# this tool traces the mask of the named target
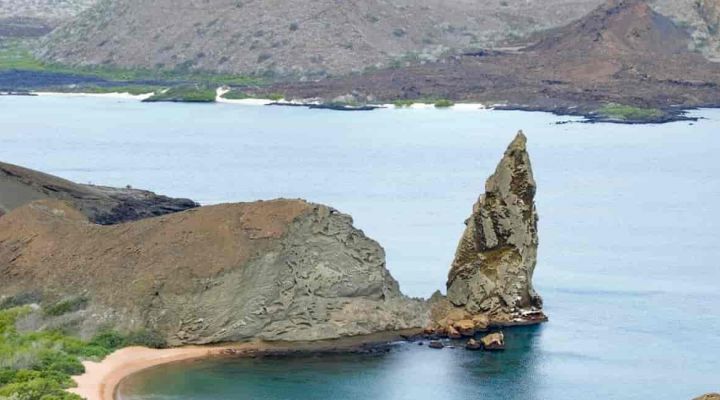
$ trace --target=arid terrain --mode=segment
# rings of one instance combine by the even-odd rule
[[[630,104],[649,110],[654,109],[667,111],[648,119],[663,120],[670,117],[674,108],[717,105],[720,101],[720,64],[708,61],[699,53],[689,50],[691,39],[687,32],[640,0],[618,0],[609,2],[581,19],[563,27],[536,34],[531,38],[534,43],[520,50],[471,52],[439,62],[395,70],[389,69],[345,78],[331,79],[318,82],[280,84],[271,89],[299,98],[352,96],[361,100],[386,101],[396,99],[448,98],[457,101],[480,101],[512,108],[553,111],[565,114],[591,114],[607,103]]]
[[[683,118],[683,109],[716,106],[720,103],[720,64],[716,60],[720,0],[606,0],[560,0],[549,2],[491,1],[478,8],[469,0],[447,4],[434,0],[395,2],[374,1],[370,3],[311,1],[287,12],[287,3],[274,2],[217,0],[187,3],[123,1],[102,1],[64,22],[50,34],[30,44],[31,50],[16,44],[1,52],[8,66],[0,72],[0,87],[7,91],[93,87],[133,86],[141,94],[179,85],[189,86],[179,91],[175,101],[214,101],[213,91],[224,84],[233,87],[234,95],[277,98],[351,105],[384,102],[479,102],[499,108],[538,110],[620,122],[664,122]],[[28,58],[31,53],[42,59]]]
[[[97,0],[5,0],[0,3],[0,38],[15,37],[35,37],[45,35],[64,22],[68,21],[95,4]]]
[[[360,72],[368,69],[432,62],[458,52],[490,48],[522,40],[531,33],[564,25],[585,15],[604,1],[600,0],[555,0],[549,1],[495,0],[479,2],[470,0],[448,2],[437,0],[412,1],[408,0],[392,1],[376,0],[360,2],[308,1],[215,0],[198,2],[118,0],[100,2],[75,19],[68,21],[48,37],[39,54],[45,59],[73,65],[110,65],[128,67],[201,70],[240,74],[253,74],[302,78]],[[695,38],[690,46],[711,57],[718,57],[718,0],[654,0],[649,5],[673,20]],[[73,9],[88,6],[90,0],[73,5]]]

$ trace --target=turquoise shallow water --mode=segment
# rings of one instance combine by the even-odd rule
[[[225,105],[143,104],[130,101],[87,98],[0,98],[0,159],[85,182],[147,188],[169,195],[190,197],[205,203],[284,197],[301,197],[331,205],[354,216],[356,224],[386,247],[389,268],[407,294],[424,297],[442,286],[465,219],[508,142],[520,127],[526,131],[538,186],[541,245],[535,283],[552,321],[544,326],[507,331],[510,350],[497,355],[453,350],[434,351],[415,345],[399,345],[386,355],[261,360],[205,361],[157,368],[133,378],[121,393],[128,399],[320,399],[331,398],[434,399],[438,398],[565,399],[590,398],[627,399],[687,399],[704,392],[720,390],[720,301],[717,286],[720,276],[718,238],[720,219],[716,204],[720,191],[720,110],[704,110],[696,113],[707,118],[694,124],[676,123],[658,126],[554,124],[563,118],[542,113],[417,110],[384,110],[365,113]]]

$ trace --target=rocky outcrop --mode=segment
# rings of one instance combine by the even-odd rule
[[[453,306],[462,308],[472,314],[485,314],[493,316],[518,316],[527,311],[539,310],[542,306],[542,300],[532,287],[532,278],[536,263],[538,243],[537,226],[538,218],[534,201],[536,187],[526,147],[526,137],[520,132],[505,153],[494,174],[487,180],[485,193],[474,206],[472,215],[466,222],[467,227],[460,241],[449,275],[447,286],[447,297]]]
[[[0,162],[0,215],[35,200],[46,199],[57,199],[67,201],[94,223],[108,225],[163,215],[198,207],[197,203],[187,199],[176,199],[158,195],[148,191],[126,188],[122,189],[109,187],[79,184],[47,174],[10,164]]]
[[[484,350],[492,351],[503,350],[505,349],[505,345],[504,334],[501,332],[498,332],[487,335],[480,339],[480,343],[481,343]]]
[[[693,400],[720,400],[720,394],[716,393],[710,393],[712,394],[707,394],[696,398]]]
[[[38,328],[62,327],[87,338],[103,326],[126,332],[147,329],[157,332],[172,345],[235,341],[244,339],[285,340],[291,341],[328,339],[426,326],[428,313],[425,302],[406,298],[386,268],[384,251],[378,244],[353,227],[351,218],[331,208],[298,200],[281,200],[204,207],[144,220],[108,226],[94,224],[70,202],[53,199],[33,201],[0,217],[0,297],[39,298],[44,308],[64,301],[74,306],[68,314],[31,322]]]
[[[437,294],[431,300],[433,326],[427,328],[442,336],[456,332],[470,336],[476,332],[486,330],[490,325],[501,326],[544,322],[546,318],[542,311],[542,300],[533,288],[532,279],[536,263],[538,243],[537,226],[538,217],[534,201],[536,187],[526,146],[526,136],[520,131],[507,149],[495,172],[486,182],[485,192],[474,206],[472,214],[466,222],[466,229],[460,241],[448,277],[446,299]]]

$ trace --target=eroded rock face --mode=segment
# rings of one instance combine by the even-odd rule
[[[58,323],[87,337],[103,326],[110,326],[121,331],[148,329],[158,332],[172,345],[223,342],[256,338],[270,340],[318,340],[422,327],[428,322],[425,302],[406,298],[386,268],[384,250],[352,225],[352,218],[328,207],[297,200],[282,200],[203,207],[169,215],[111,226],[92,225],[83,213],[64,201],[45,199],[17,208],[0,219],[0,297],[17,296],[38,292],[45,304],[82,296],[88,301],[81,309],[64,316],[39,322],[49,329]]]
[[[495,172],[486,182],[485,192],[474,206],[472,214],[466,222],[467,227],[460,241],[449,275],[447,286],[447,300],[452,304],[447,308],[458,308],[462,311],[455,318],[467,318],[474,315],[489,315],[493,321],[511,321],[536,312],[542,307],[542,300],[533,288],[532,279],[536,263],[538,243],[537,225],[538,217],[534,202],[536,187],[528,154],[526,150],[526,137],[521,131],[507,149]]]

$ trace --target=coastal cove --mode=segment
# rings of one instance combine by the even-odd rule
[[[365,113],[342,113],[286,107],[253,107],[234,104],[144,104],[128,98],[42,97],[0,97],[4,129],[0,136],[0,159],[82,182],[145,188],[172,196],[192,198],[205,205],[259,199],[302,198],[331,205],[354,217],[355,225],[386,248],[388,267],[407,295],[427,297],[443,284],[466,217],[503,150],[518,129],[525,129],[538,187],[540,246],[535,282],[551,321],[543,326],[507,329],[508,351],[495,354],[477,354],[458,349],[432,350],[416,344],[397,344],[388,353],[305,358],[302,373],[295,358],[198,361],[154,368],[128,379],[121,391],[122,399],[216,399],[240,392],[248,398],[277,399],[290,392],[294,398],[362,398],[377,392],[390,399],[433,398],[448,394],[457,399],[504,393],[506,398],[690,398],[716,389],[720,346],[715,283],[720,274],[713,262],[720,256],[715,235],[720,223],[711,201],[720,194],[720,167],[714,157],[720,149],[720,110],[698,110],[689,114],[703,119],[662,125],[555,124],[568,118],[542,113],[482,110],[386,109]]]

